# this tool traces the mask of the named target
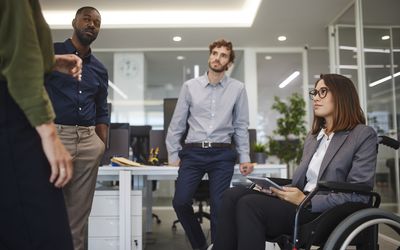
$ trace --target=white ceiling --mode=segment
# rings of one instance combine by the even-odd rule
[[[119,29],[103,29],[93,47],[106,49],[111,48],[123,49],[128,48],[192,48],[196,47],[203,48],[208,45],[210,41],[223,37],[232,41],[235,47],[274,47],[279,46],[296,47],[306,45],[320,47],[327,47],[327,26],[354,1],[352,0],[262,0],[253,24],[250,28],[141,28]],[[83,2],[76,0],[40,0],[43,10],[75,10],[84,5],[90,5],[97,8],[101,12],[107,10],[198,10],[211,9],[215,10],[238,9],[243,5],[244,0],[200,0],[130,0],[91,0]],[[63,30],[53,30],[54,40],[63,40],[71,35],[71,29]],[[284,43],[276,41],[278,35],[285,35],[289,38]],[[180,35],[183,39],[179,44],[172,41],[174,35]],[[218,16],[209,16],[218,22]]]
[[[239,9],[242,7],[244,0],[215,1],[215,0],[166,0],[91,0],[87,0],[83,3],[78,0],[71,0],[67,1],[61,0],[40,0],[43,10],[66,10],[70,9],[75,10],[83,6],[91,6],[95,7],[101,11],[104,10],[130,10],[128,9],[137,10],[188,10],[193,9],[200,10],[213,9],[217,10],[232,9]]]

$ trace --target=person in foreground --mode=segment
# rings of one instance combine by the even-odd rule
[[[169,127],[166,142],[168,153],[169,165],[180,165],[173,202],[173,206],[178,218],[186,233],[193,249],[207,249],[206,239],[192,208],[192,199],[197,188],[204,175],[208,174],[210,187],[211,227],[211,241],[213,241],[217,224],[217,213],[223,191],[229,187],[233,174],[234,166],[239,155],[241,173],[245,175],[253,171],[253,166],[250,162],[248,129],[249,119],[248,101],[244,84],[225,75],[225,71],[231,66],[234,61],[235,56],[231,42],[222,39],[214,42],[209,45],[208,71],[202,76],[190,80],[184,83]],[[180,141],[187,128],[188,123],[188,132],[183,149]],[[232,144],[232,137],[235,141],[236,151]]]
[[[316,186],[317,182],[322,180],[326,181],[360,183],[373,187],[377,157],[376,149],[377,135],[373,128],[365,125],[365,119],[356,90],[351,80],[343,76],[335,74],[326,74],[321,76],[315,85],[315,89],[310,91],[310,96],[313,101],[314,118],[312,128],[305,141],[301,162],[293,174],[292,186],[286,186],[283,191],[271,187],[272,195],[242,187],[236,187],[226,191],[223,196],[222,202],[219,212],[219,222],[216,239],[212,250],[245,250],[249,249],[256,250],[265,249],[266,237],[273,238],[283,234],[291,234],[293,229],[296,208],[303,200],[308,192],[312,191]],[[335,194],[320,194],[313,197],[304,213],[304,223],[313,219],[323,211],[346,202],[369,202],[367,197],[354,194]]]
[[[85,6],[78,9],[72,23],[73,31],[72,38],[54,44],[55,53],[59,55],[66,54],[76,54],[83,60],[82,79],[78,82],[73,77],[55,72],[47,76],[45,85],[57,116],[55,120],[58,135],[73,159],[74,175],[72,179],[63,189],[75,250],[84,250],[85,232],[93,200],[99,164],[104,152],[109,122],[107,104],[108,73],[104,66],[91,52],[90,44],[95,41],[100,30],[101,22],[101,15],[95,7]]]
[[[82,67],[82,60],[75,55],[64,55],[54,56],[50,30],[42,15],[40,6],[37,0],[26,1],[2,0],[0,4],[0,156],[1,160],[0,169],[0,249],[19,250],[30,250],[34,249],[47,250],[73,250],[73,245],[63,195],[61,188],[67,184],[71,178],[73,173],[71,157],[59,139],[53,122],[54,114],[50,100],[44,87],[44,75],[52,70],[56,70],[80,79]]]

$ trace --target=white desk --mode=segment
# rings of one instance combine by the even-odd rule
[[[178,172],[178,167],[164,166],[123,167],[118,167],[104,166],[99,168],[98,175],[100,180],[106,177],[119,180],[119,229],[120,234],[119,242],[120,250],[131,250],[131,189],[140,190],[147,186],[145,195],[146,199],[146,232],[151,232],[152,220],[152,199],[151,180],[176,179]],[[272,164],[264,164],[262,165],[256,165],[252,174],[286,178],[287,174],[286,165]],[[244,178],[240,173],[238,166],[237,164],[235,167],[233,180],[239,180]]]

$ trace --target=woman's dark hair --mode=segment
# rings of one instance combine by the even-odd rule
[[[317,87],[317,83],[322,79],[332,95],[334,104],[334,113],[333,118],[332,131],[351,130],[359,124],[365,124],[366,122],[364,114],[361,108],[359,98],[355,87],[352,81],[348,78],[344,76],[336,74],[321,74],[319,80],[315,84]],[[320,130],[320,129],[325,127],[325,120],[321,117],[314,116],[312,127],[312,134],[317,134]]]
[[[222,47],[226,47],[230,52],[230,55],[229,62],[233,63],[235,58],[235,54],[234,52],[232,43],[223,39],[220,39],[215,41],[209,45],[209,53],[211,54],[213,49],[217,47],[218,48]]]

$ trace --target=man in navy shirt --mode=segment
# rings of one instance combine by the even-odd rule
[[[56,72],[49,75],[46,79],[46,88],[53,104],[56,115],[55,123],[60,137],[63,143],[72,156],[74,168],[74,174],[70,183],[63,189],[75,250],[84,250],[85,229],[90,212],[94,193],[99,163],[104,152],[108,125],[107,95],[108,81],[108,74],[106,69],[91,53],[90,44],[96,39],[100,29],[101,19],[99,11],[92,7],[82,7],[77,11],[72,23],[74,31],[72,37],[64,42],[54,44],[55,54],[77,54],[83,62],[81,82],[68,75]]]

